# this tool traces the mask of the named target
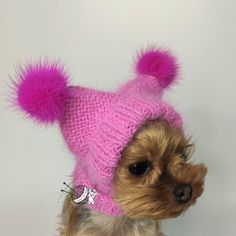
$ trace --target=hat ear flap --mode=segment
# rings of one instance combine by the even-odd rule
[[[16,81],[14,81],[14,89],[13,93],[15,94],[14,104],[28,116],[38,122],[45,124],[49,124],[61,119],[64,109],[66,97],[68,96],[68,92],[67,85],[69,77],[65,71],[64,66],[59,63],[50,63],[46,61],[40,61],[36,63],[29,64],[23,67],[18,68]]]
[[[178,73],[178,65],[176,61],[176,59],[169,51],[160,49],[150,48],[152,49],[147,49],[140,52],[137,57],[135,66],[135,70],[138,75],[146,75],[155,77],[158,81],[159,85],[162,89],[166,88],[170,86],[176,81]]]

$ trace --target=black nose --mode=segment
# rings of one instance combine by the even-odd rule
[[[181,184],[177,185],[174,189],[173,193],[178,203],[186,203],[191,200],[192,196],[192,188],[190,184]]]

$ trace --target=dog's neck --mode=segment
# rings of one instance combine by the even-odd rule
[[[82,215],[85,215],[87,219],[84,221],[88,223],[86,224],[82,223],[80,227],[79,226],[80,230],[85,231],[90,231],[89,228],[92,228],[98,232],[101,233],[96,235],[103,236],[105,235],[110,236],[130,236],[139,235],[146,236],[144,235],[150,236],[154,235],[156,236],[159,228],[158,225],[157,221],[149,220],[137,220],[131,219],[127,217],[119,217],[109,216],[99,213],[98,213],[83,206],[81,210],[82,211]]]
[[[160,230],[159,226],[159,222],[152,220],[139,220],[131,219],[125,216],[121,217],[108,216],[94,211],[88,208],[84,205],[76,205],[70,200],[65,202],[63,213],[63,221],[60,236],[105,236],[103,235],[110,236],[163,236]],[[68,235],[68,231],[70,232]]]

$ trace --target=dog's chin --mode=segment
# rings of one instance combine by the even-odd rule
[[[163,220],[168,219],[175,218],[185,213],[185,211],[191,206],[187,206],[183,207],[178,207],[175,209],[164,211],[156,212],[151,214],[147,212],[148,213],[140,212],[136,214],[134,214],[127,212],[126,211],[126,215],[130,218],[140,220],[146,219],[155,220]]]
[[[168,219],[175,218],[183,214],[184,214],[185,210],[183,209],[180,210],[166,213],[163,214],[163,212],[159,214],[158,213],[154,214],[143,214],[143,213],[135,215],[127,213],[126,214],[129,218],[139,220],[147,219],[154,220],[163,220]]]

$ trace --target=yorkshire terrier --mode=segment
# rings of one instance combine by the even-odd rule
[[[62,225],[60,232],[60,236],[137,236],[162,236],[158,221],[169,218],[176,217],[185,212],[190,206],[194,204],[203,191],[204,179],[208,169],[202,164],[194,164],[190,162],[190,158],[193,152],[193,145],[188,138],[186,138],[182,130],[173,127],[164,121],[157,120],[147,122],[134,137],[130,145],[123,151],[121,159],[118,163],[114,179],[114,200],[121,206],[126,215],[119,217],[111,217],[91,210],[84,205],[78,205],[73,202],[69,193],[65,200],[62,215]]]
[[[203,192],[205,175],[208,169],[202,164],[192,164],[191,159],[194,146],[184,132],[181,117],[171,106],[162,100],[163,91],[175,83],[177,76],[178,66],[175,59],[170,52],[153,48],[140,52],[135,66],[136,78],[121,86],[117,92],[104,92],[78,86],[67,86],[68,77],[60,63],[41,62],[37,64],[28,65],[18,71],[19,80],[15,83],[16,105],[35,120],[44,124],[49,124],[58,121],[63,136],[69,148],[76,157],[76,166],[73,174],[72,185],[61,191],[68,193],[64,203],[59,230],[61,236],[161,236],[160,221],[164,219],[176,217],[183,213],[196,202]]]

